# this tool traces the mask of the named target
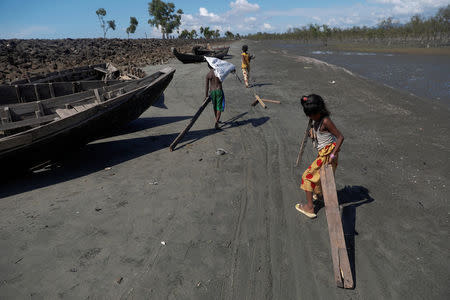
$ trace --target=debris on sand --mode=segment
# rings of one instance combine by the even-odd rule
[[[221,156],[219,155],[223,155],[227,153],[226,150],[222,149],[223,148],[218,148],[215,153],[217,154],[215,155]]]
[[[121,284],[122,280],[123,282],[123,277],[120,277],[120,278],[116,280],[117,285],[118,284]]]
[[[165,246],[166,244],[166,242],[165,241],[161,241],[161,245]]]

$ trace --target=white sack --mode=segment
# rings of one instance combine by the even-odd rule
[[[235,70],[235,66],[229,62],[212,57],[206,57],[205,55],[205,58],[209,64],[214,70],[215,76],[218,77],[221,82],[223,82],[229,73]]]

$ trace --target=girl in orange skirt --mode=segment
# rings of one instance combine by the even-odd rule
[[[305,190],[306,194],[307,204],[295,204],[296,209],[311,219],[316,217],[314,209],[313,198],[313,194],[317,195],[321,194],[320,175],[320,169],[322,165],[326,163],[332,165],[334,172],[336,168],[338,160],[338,153],[344,140],[344,137],[334,124],[330,118],[330,113],[327,109],[324,101],[321,96],[314,94],[307,96],[302,96],[301,103],[305,114],[314,121],[313,126],[310,131],[310,137],[316,140],[317,144],[318,156],[303,174],[301,182],[301,189]]]

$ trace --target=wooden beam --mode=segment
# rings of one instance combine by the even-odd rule
[[[266,109],[267,107],[265,104],[258,95],[255,94],[255,97],[262,107]]]
[[[279,104],[282,102],[277,100],[262,99],[260,99],[264,102],[266,102]]]
[[[320,170],[320,176],[323,195],[328,226],[331,250],[335,280],[337,286],[343,288],[350,289],[354,287],[354,283],[349,261],[344,235],[342,222],[339,207],[333,170],[331,165],[325,163]]]
[[[211,98],[210,97],[206,97],[204,101],[189,123],[185,128],[177,137],[172,143],[169,147],[170,151],[173,151],[176,146],[184,136],[190,129],[194,124],[198,118],[204,110],[211,100]]]

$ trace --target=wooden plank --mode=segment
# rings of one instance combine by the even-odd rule
[[[277,100],[262,99],[260,99],[264,102],[267,102],[272,103],[279,104],[282,102]]]
[[[255,96],[257,100],[260,104],[262,107],[266,109],[267,107],[265,104],[258,95],[255,94]]]
[[[21,96],[20,89],[18,85],[15,85],[16,95],[18,102],[21,103],[23,102]]]
[[[301,143],[300,148],[296,162],[296,166],[298,166],[301,161],[302,156],[304,151],[309,133],[310,130],[312,126],[312,119],[309,119],[308,122],[303,138]]]
[[[52,83],[49,83],[49,89],[51,97],[51,98],[55,98],[55,94],[54,90],[53,85]]]
[[[39,125],[43,123],[54,121],[58,116],[55,114],[51,114],[53,115],[49,115],[37,118],[32,118],[24,120],[8,123],[7,123],[0,125],[0,131],[10,130],[15,129],[31,126]]]
[[[36,102],[36,107],[35,114],[37,118],[38,118],[45,115],[45,110],[43,105],[41,101],[36,101],[35,104]]]
[[[74,109],[56,109],[56,111],[57,115],[61,118],[64,118],[69,117],[77,113],[78,112]]]
[[[331,250],[335,280],[338,287],[345,288],[353,288],[354,284],[351,270],[346,246],[345,241],[342,223],[336,189],[333,170],[331,165],[325,163],[320,170],[320,176],[322,189],[329,232]]]
[[[94,89],[94,91],[93,89],[94,93],[96,100],[95,99],[96,103],[100,103],[103,102],[103,96],[104,95],[100,96],[98,89]]]
[[[34,84],[34,90],[36,98],[37,102],[38,101],[40,100],[40,96],[38,90],[37,84]]]
[[[12,122],[12,117],[11,112],[9,108],[10,107],[4,107],[3,110],[0,111],[1,123],[4,124]]]
[[[204,110],[211,100],[211,98],[210,97],[206,97],[204,101],[200,108],[198,110],[189,123],[185,128],[177,137],[172,143],[169,147],[170,151],[173,151],[176,146],[179,142],[190,129],[194,124],[200,115]]]

